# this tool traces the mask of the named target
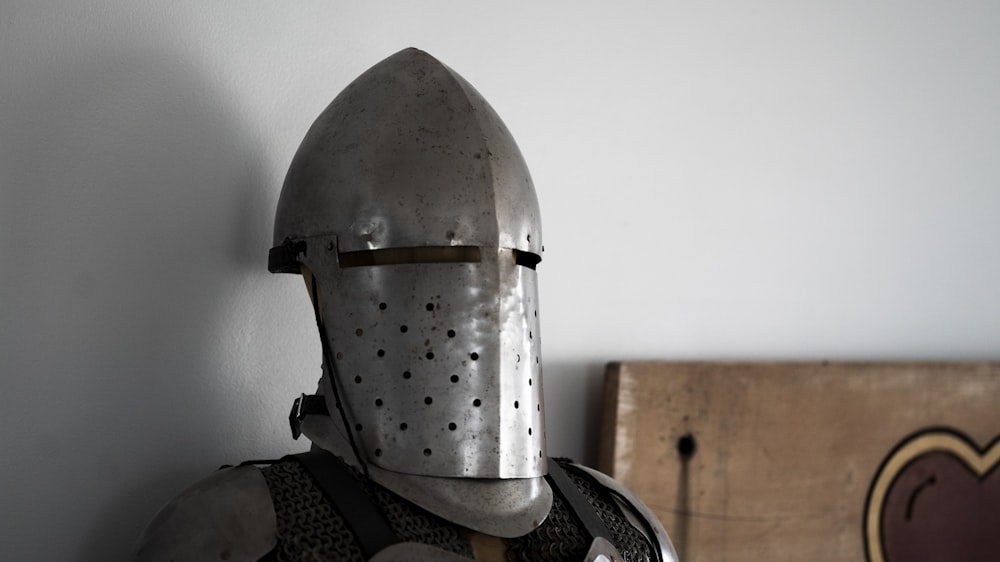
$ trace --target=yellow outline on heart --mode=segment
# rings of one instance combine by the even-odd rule
[[[918,457],[933,452],[947,452],[964,462],[980,479],[1000,463],[1000,440],[993,442],[985,451],[980,451],[965,438],[953,430],[941,429],[932,429],[914,436],[900,445],[883,464],[876,477],[868,498],[865,516],[865,546],[869,562],[885,562],[880,534],[882,509],[886,495],[890,486],[902,469]]]

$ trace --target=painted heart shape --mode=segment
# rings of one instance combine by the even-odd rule
[[[925,562],[938,561],[963,562],[1000,560],[1000,471],[995,470],[1000,463],[1000,437],[983,449],[963,434],[951,428],[929,428],[904,439],[886,458],[873,481],[867,500],[864,529],[867,555],[870,562]]]

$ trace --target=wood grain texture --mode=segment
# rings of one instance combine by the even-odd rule
[[[895,445],[915,431],[932,425],[957,428],[982,445],[1000,435],[1000,364],[942,363],[688,363],[640,362],[608,364],[599,467],[635,491],[660,517],[684,562],[842,560],[864,560],[863,519],[866,498],[873,476]],[[690,435],[697,448],[687,459],[678,452],[678,440]]]

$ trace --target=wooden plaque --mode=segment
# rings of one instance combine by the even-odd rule
[[[659,515],[683,562],[832,560],[886,562],[908,559],[898,548],[923,549],[918,545],[940,542],[937,529],[952,526],[948,540],[976,543],[978,535],[1000,536],[1000,518],[1000,475],[994,468],[1000,460],[1000,447],[993,447],[1000,432],[1000,364],[794,363],[685,363],[645,362],[608,364],[599,468],[627,485]],[[936,469],[926,453],[945,455],[953,467]],[[1000,548],[985,544],[972,544],[971,549]],[[1000,550],[993,550],[988,559],[1000,559]]]

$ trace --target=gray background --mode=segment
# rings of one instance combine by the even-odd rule
[[[602,364],[611,359],[998,359],[1000,349],[1000,3],[984,1],[849,2],[577,2],[224,2],[12,1],[0,5],[0,514],[0,559],[109,560],[124,559],[139,531],[163,502],[221,464],[297,451],[306,445],[289,440],[284,419],[292,397],[315,387],[321,359],[306,296],[299,279],[265,272],[273,211],[285,170],[309,124],[350,79],[407,45],[424,48],[460,72],[489,99],[515,135],[533,172],[544,217],[546,256],[539,269],[550,452],[594,461]]]

